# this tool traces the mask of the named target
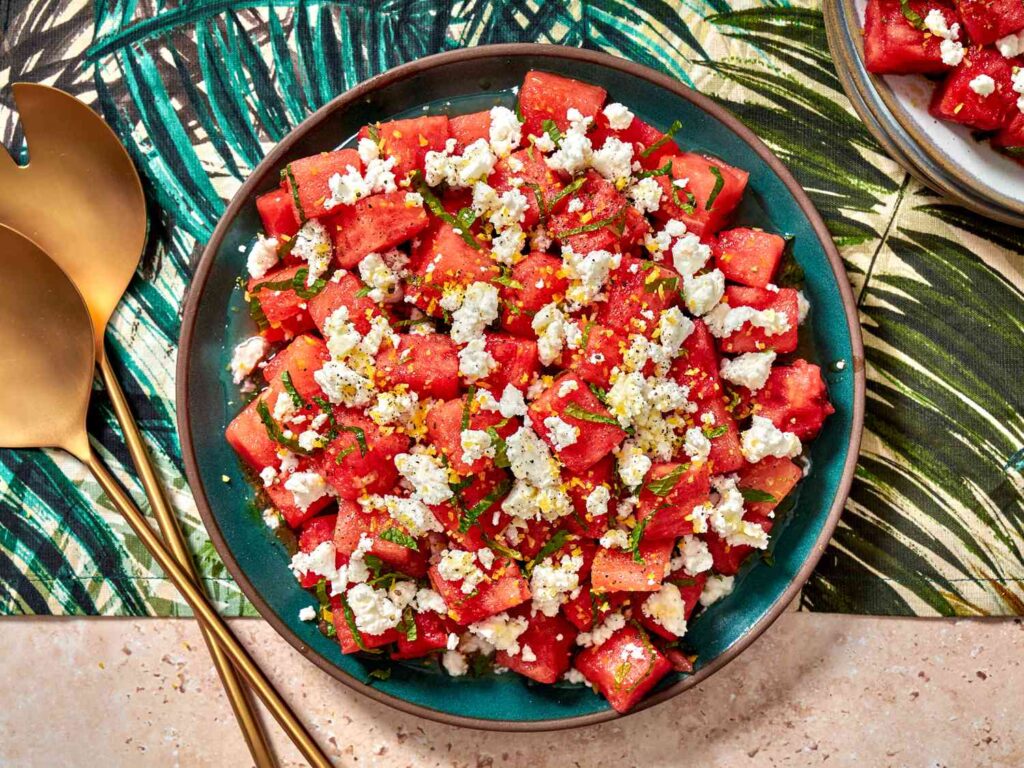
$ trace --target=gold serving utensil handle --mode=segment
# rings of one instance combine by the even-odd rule
[[[308,762],[316,768],[330,768],[331,763],[191,578],[147,523],[139,509],[92,450],[85,426],[95,367],[95,342],[88,308],[74,284],[37,245],[13,229],[0,225],[0,447],[17,448],[59,447],[80,459],[93,473],[104,492],[191,607],[197,619],[222,648],[226,656],[262,700]]]
[[[22,232],[40,244],[74,282],[87,302],[94,328],[97,360],[129,453],[163,537],[175,559],[199,585],[198,576],[175,515],[167,499],[139,429],[103,346],[105,327],[138,266],[146,236],[146,207],[141,182],[128,154],[110,128],[89,107],[63,91],[43,85],[17,83],[13,88],[29,147],[29,165],[20,168],[6,153],[0,151],[0,221]],[[213,639],[203,630],[204,639],[257,768],[274,768],[278,765],[256,713],[237,674]]]

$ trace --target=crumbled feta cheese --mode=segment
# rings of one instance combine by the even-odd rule
[[[458,344],[465,344],[480,336],[488,325],[497,319],[499,312],[499,294],[496,286],[482,282],[475,282],[466,289],[460,307],[452,313],[451,339]]]
[[[368,137],[360,138],[357,144],[357,149],[361,162],[365,165],[379,158],[379,148],[375,141]]]
[[[552,556],[535,565],[531,575],[530,586],[533,608],[549,617],[555,616],[564,602],[571,598],[573,592],[579,589],[579,571],[583,565],[583,556],[565,554],[556,561]]]
[[[313,373],[314,379],[328,397],[332,403],[362,408],[367,406],[372,402],[375,392],[373,382],[367,377],[360,374],[343,362],[334,360],[329,360],[321,368]]]
[[[279,261],[277,250],[279,244],[276,238],[265,238],[261,236],[249,251],[247,258],[247,269],[250,276],[255,279],[262,279]]]
[[[647,404],[660,413],[682,409],[688,405],[689,388],[669,378],[651,377],[646,379],[644,396]]]
[[[750,427],[741,434],[741,450],[745,458],[751,463],[755,463],[768,456],[793,458],[801,453],[802,447],[799,437],[792,433],[779,430],[771,420],[762,416],[754,415]]]
[[[453,677],[457,677],[466,675],[468,671],[468,663],[464,654],[456,650],[446,650],[442,657],[442,663],[447,673]]]
[[[505,157],[519,146],[522,138],[520,122],[513,111],[503,106],[496,106],[491,108],[490,114],[489,138],[491,150],[499,157]]]
[[[586,136],[585,129],[579,131],[575,124],[571,126],[563,135],[560,143],[553,153],[545,157],[545,162],[551,169],[563,171],[571,176],[576,175],[592,164],[593,152],[590,139]],[[538,139],[535,144],[542,152],[549,151],[542,148],[542,142],[546,147],[550,139],[546,135]],[[548,138],[548,142],[543,141]]]
[[[499,403],[499,411],[503,418],[509,419],[516,416],[525,416],[527,413],[527,408],[522,391],[510,384],[507,384],[501,395]]]
[[[720,372],[722,378],[734,384],[745,387],[753,393],[764,386],[770,374],[772,365],[776,358],[776,353],[772,351],[743,353],[733,358],[722,360]]]
[[[529,426],[523,426],[506,439],[506,453],[513,475],[517,478],[525,481],[536,487],[546,487],[556,485],[560,482],[559,465],[551,455],[547,445]]]
[[[579,428],[565,421],[555,414],[544,419],[544,425],[548,430],[548,437],[554,449],[560,452],[575,444],[579,437]]]
[[[371,160],[367,165],[364,172],[364,180],[371,194],[393,192],[397,190],[397,186],[393,170],[398,158],[392,157],[388,158]]]
[[[336,551],[332,541],[325,541],[320,544],[309,553],[299,551],[292,557],[289,567],[295,577],[300,580],[309,575],[324,579],[332,585],[332,591],[335,586],[343,590],[347,581],[347,568],[342,565],[339,569],[336,565]]]
[[[304,606],[299,612],[298,617],[300,621],[307,622],[314,621],[317,617],[317,609],[311,606]]]
[[[414,538],[419,538],[432,531],[444,531],[443,527],[432,512],[420,499],[413,497],[403,497],[391,495],[387,495],[379,497],[369,497],[365,499],[360,499],[360,504],[367,504],[376,508],[384,508],[392,519],[408,532]]]
[[[467,429],[460,432],[460,443],[462,451],[462,461],[469,464],[486,457],[493,458],[495,454],[495,448],[489,435],[485,430]]]
[[[602,645],[615,634],[618,630],[623,628],[626,624],[626,619],[621,613],[611,613],[605,619],[603,623],[595,628],[590,632],[584,632],[577,635],[576,641],[577,645],[584,647],[598,647]]]
[[[630,373],[617,372],[613,376],[612,386],[608,391],[606,397],[607,406],[612,415],[616,417],[623,429],[630,426],[642,413],[648,407],[645,398],[646,383],[641,371],[635,371]]]
[[[963,44],[949,39],[944,39],[940,45],[940,52],[942,63],[948,66],[953,67],[957,66],[962,62],[965,55],[965,50]]]
[[[486,377],[498,367],[498,363],[486,348],[486,340],[481,336],[471,340],[458,352],[459,366],[459,373],[471,381],[475,381]]]
[[[687,232],[675,239],[671,249],[674,268],[683,276],[684,281],[705,267],[711,256],[711,250],[709,246],[701,242],[695,234]]]
[[[438,574],[447,581],[463,581],[461,591],[465,594],[470,594],[485,577],[484,572],[477,566],[476,555],[473,551],[457,550],[444,550],[438,562]]]
[[[634,440],[626,440],[617,452],[619,477],[625,486],[630,489],[635,489],[642,483],[653,463],[651,458],[647,456]]]
[[[695,576],[710,570],[713,566],[713,557],[705,541],[692,535],[685,535],[679,545],[679,549],[682,559],[681,567],[689,574]]]
[[[500,232],[512,227],[519,227],[524,220],[529,204],[527,197],[518,189],[505,190],[497,199],[496,204],[489,214],[489,222]]]
[[[526,234],[519,225],[513,225],[506,228],[491,240],[491,253],[500,264],[511,265],[517,261],[526,243]]]
[[[309,471],[295,472],[284,482],[284,488],[292,493],[294,503],[301,511],[305,512],[315,502],[329,494],[329,488],[324,478],[315,472]]]
[[[451,186],[469,187],[477,181],[486,179],[493,170],[496,160],[487,140],[479,139],[465,148],[461,158],[453,158],[453,164],[456,170],[456,183]]]
[[[656,622],[669,632],[679,637],[685,635],[687,629],[686,614],[686,603],[676,585],[671,583],[664,583],[657,592],[650,595],[642,604],[641,609],[644,615]]]
[[[768,535],[760,525],[754,522],[744,520],[744,500],[736,484],[735,476],[724,476],[713,479],[712,484],[719,496],[719,500],[710,513],[708,520],[715,533],[722,537],[731,546],[746,545],[765,550],[768,543]],[[699,514],[695,508],[694,515]]]
[[[570,378],[561,383],[557,391],[557,397],[564,398],[573,392],[579,390],[579,384],[577,380]]]
[[[711,447],[710,441],[704,434],[702,429],[698,427],[692,427],[687,430],[685,434],[683,448],[686,453],[692,462],[706,461],[710,453]]]
[[[1017,102],[1017,107],[1020,112],[1024,113],[1024,66],[1014,68],[1011,77],[1011,87],[1014,92],[1019,95]],[[1024,44],[1024,31],[1021,35],[1022,44]]]
[[[606,179],[617,184],[624,183],[630,176],[632,171],[633,145],[629,142],[624,142],[613,136],[609,136],[605,141],[601,148],[592,152],[591,163],[593,168]]]
[[[1016,34],[1010,34],[997,40],[994,44],[1004,58],[1014,58],[1024,54],[1024,31]]]
[[[970,89],[976,94],[982,97],[990,96],[995,90],[995,82],[993,78],[986,74],[980,74],[972,79],[969,83]]]
[[[681,346],[691,334],[695,327],[693,321],[686,317],[678,307],[671,307],[663,311],[659,317],[658,336],[661,349],[659,363],[669,363],[678,356]]]
[[[538,334],[538,350],[541,362],[545,365],[550,365],[560,356],[566,337],[566,327],[568,320],[556,303],[550,303],[541,308],[534,317],[531,324],[533,330]]]
[[[659,209],[663,193],[662,188],[654,177],[646,177],[639,180],[628,188],[627,195],[635,207],[642,213],[652,213]]]
[[[692,314],[700,316],[707,314],[718,304],[724,294],[725,286],[724,274],[718,268],[704,274],[685,278],[683,286],[683,297],[687,308]]]
[[[375,402],[366,413],[377,425],[401,425],[407,428],[411,426],[419,407],[418,393],[411,391],[399,392],[387,391],[379,394]]]
[[[406,192],[404,199],[406,207],[414,208],[415,207],[422,207],[424,204],[424,199],[421,193],[415,192]]]
[[[448,483],[448,472],[437,460],[426,454],[414,454],[402,453],[395,456],[394,464],[403,477],[411,483],[418,498],[425,503],[431,505],[437,505],[451,498],[453,493]]]
[[[512,655],[517,655],[521,649],[517,639],[528,629],[528,620],[523,616],[511,617],[507,612],[503,612],[469,625],[469,631],[487,642],[497,650],[506,652]]]
[[[502,503],[502,510],[513,518],[524,520],[541,520],[554,521],[573,512],[572,501],[566,492],[558,485],[552,484],[536,486],[525,480],[517,479],[507,497]]]
[[[924,19],[924,27],[933,35],[937,37],[949,40],[957,40],[959,36],[959,22],[948,27],[945,15],[939,8],[931,8],[926,15]]]
[[[447,606],[441,595],[432,589],[427,588],[418,589],[412,602],[414,609],[418,612],[432,612],[444,615],[447,613]]]
[[[798,311],[798,324],[802,325],[805,321],[810,311],[810,303],[803,291],[797,291]]]
[[[618,268],[621,262],[621,254],[600,250],[591,251],[584,256],[576,253],[569,247],[563,247],[562,251],[564,271],[571,281],[565,295],[572,311],[588,305],[598,298],[605,285],[612,270]]]
[[[371,252],[360,261],[358,267],[362,281],[371,288],[368,297],[374,301],[381,302],[393,302],[398,300],[403,296],[399,288],[402,275],[392,267],[395,261],[395,255],[390,254],[393,264],[389,264],[385,257],[378,253]]]
[[[375,588],[362,582],[350,588],[346,594],[346,600],[354,618],[357,630],[370,635],[379,635],[397,626],[402,619],[401,610],[383,589]]]
[[[747,323],[764,330],[765,334],[770,336],[783,334],[791,329],[789,319],[785,313],[772,309],[758,310],[748,306],[731,307],[721,302],[705,315],[704,320],[711,333],[717,338],[725,338],[739,330]]]
[[[339,205],[352,205],[359,200],[371,194],[371,187],[357,168],[351,165],[347,165],[344,174],[338,173],[333,174],[328,180],[328,184],[331,194],[324,201],[323,206],[325,210],[330,210]]]
[[[717,574],[709,577],[699,598],[700,604],[706,608],[732,592],[734,584],[734,576],[722,576]]]
[[[585,503],[587,514],[591,519],[595,519],[608,513],[608,508],[611,498],[611,494],[609,488],[603,485],[598,485],[592,489],[587,498]]]
[[[609,127],[613,130],[627,130],[633,121],[634,115],[625,105],[615,102],[607,105],[602,112],[607,119]]]
[[[616,548],[624,550],[629,549],[630,545],[629,539],[629,535],[625,530],[617,529],[610,529],[600,538],[599,542],[600,546],[606,549],[614,549]]]
[[[269,350],[269,344],[263,336],[253,336],[240,343],[234,348],[229,366],[233,383],[237,385],[242,383],[254,370]]]
[[[330,236],[324,226],[314,218],[304,223],[295,236],[291,253],[293,257],[306,261],[308,266],[308,273],[306,281],[307,286],[311,285],[326,272],[333,255],[333,247]]]

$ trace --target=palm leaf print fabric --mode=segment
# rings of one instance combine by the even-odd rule
[[[830,547],[803,593],[802,606],[809,610],[932,616],[1024,614],[1024,231],[980,218],[933,195],[884,154],[857,118],[839,85],[827,47],[819,2],[696,0],[490,0],[270,1],[15,0],[0,4],[0,138],[19,157],[25,148],[7,84],[23,80],[56,85],[90,104],[118,133],[142,173],[150,206],[150,237],[143,263],[109,328],[106,343],[215,600],[227,615],[253,613],[208,542],[185,482],[174,424],[173,376],[181,306],[195,260],[234,190],[271,147],[312,111],[355,84],[395,65],[452,48],[500,42],[542,42],[603,50],[664,71],[728,106],[773,148],[807,189],[839,245],[858,300],[867,348],[868,395],[865,440],[850,501]],[[0,614],[179,615],[188,611],[86,472],[66,455],[53,452],[0,451]],[[111,407],[98,388],[88,424],[96,446],[137,500],[145,498],[122,450]]]

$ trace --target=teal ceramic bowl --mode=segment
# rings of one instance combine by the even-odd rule
[[[388,681],[368,677],[376,662],[341,654],[337,644],[297,618],[301,608],[313,602],[288,571],[289,554],[252,511],[252,493],[222,431],[241,405],[226,369],[233,345],[253,332],[236,279],[244,270],[244,252],[260,226],[253,199],[277,185],[281,168],[290,160],[344,144],[364,123],[426,112],[462,113],[514,102],[513,91],[527,70],[540,69],[603,85],[613,99],[628,104],[641,118],[665,130],[676,118],[682,121],[681,141],[688,147],[712,154],[750,171],[750,184],[737,221],[794,236],[795,256],[807,276],[805,290],[813,306],[807,336],[825,370],[836,412],[810,450],[810,469],[791,513],[773,535],[773,565],[756,557],[739,576],[735,592],[693,620],[686,645],[698,655],[693,675],[670,675],[638,709],[660,703],[705,679],[749,645],[791,603],[822,553],[839,518],[851,482],[861,433],[864,391],[863,352],[854,300],[839,257],[819,214],[781,162],[741,123],[715,104],[672,79],[635,64],[598,53],[543,45],[504,45],[469,49],[434,56],[391,70],[342,95],[301,124],[265,158],[232,201],[199,262],[186,304],[177,371],[178,422],[188,478],[209,534],[236,581],[264,618],[304,655],[339,680],[377,700],[401,710],[451,724],[502,730],[547,730],[591,724],[618,717],[600,697],[580,685],[539,686],[513,674],[484,678],[451,678],[436,669],[396,664]]]

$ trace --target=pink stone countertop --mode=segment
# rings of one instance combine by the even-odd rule
[[[307,662],[260,620],[236,620],[232,625],[340,766],[556,767],[781,766],[968,768],[1024,766],[1024,624],[1020,619],[944,621],[790,613],[733,663],[698,688],[670,702],[622,721],[574,731],[544,734],[494,734],[452,728],[392,711],[349,690]],[[240,768],[251,763],[194,624],[185,620],[18,619],[0,620],[0,767],[51,767],[59,766]],[[297,754],[274,732],[283,766],[302,766]]]

